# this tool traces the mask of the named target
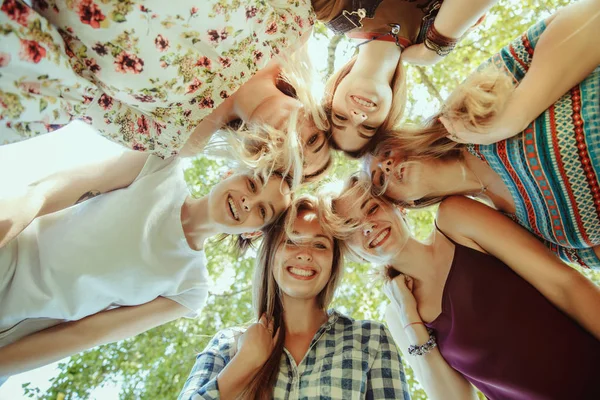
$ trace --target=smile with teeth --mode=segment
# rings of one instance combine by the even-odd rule
[[[236,206],[231,196],[228,197],[228,202],[231,213],[236,221],[239,221],[239,214]]]
[[[317,272],[311,269],[307,269],[292,267],[288,267],[287,270],[293,275],[304,278],[309,278],[315,275],[316,273]]]
[[[369,248],[374,248],[378,246],[382,243],[387,239],[389,235],[391,230],[390,228],[386,228],[375,237],[369,244]]]
[[[364,106],[365,107],[375,107],[376,105],[377,104],[367,99],[360,97],[359,97],[352,95],[351,97],[353,101],[354,101],[360,105]]]

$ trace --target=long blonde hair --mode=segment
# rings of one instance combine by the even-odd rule
[[[244,391],[241,397],[247,399],[270,399],[279,373],[279,369],[284,347],[286,333],[283,315],[284,311],[279,287],[273,276],[273,268],[277,251],[280,245],[286,238],[293,238],[292,227],[299,213],[306,211],[314,212],[325,231],[327,232],[326,223],[322,216],[320,200],[314,197],[304,196],[295,200],[289,208],[277,220],[269,229],[264,231],[264,238],[258,251],[257,261],[253,283],[253,305],[257,321],[264,313],[268,320],[274,320],[274,331],[279,331],[277,342],[269,358]],[[343,259],[341,255],[340,242],[333,238],[333,257],[331,275],[329,281],[317,297],[318,306],[323,310],[327,309],[333,298],[336,289],[340,282],[343,269]]]
[[[350,158],[359,158],[368,152],[372,150],[379,141],[382,135],[398,127],[403,116],[407,101],[406,78],[406,72],[401,60],[399,60],[390,85],[393,95],[390,111],[380,127],[376,131],[367,144],[360,149],[353,151],[344,151]],[[337,71],[333,73],[326,83],[324,96],[322,102],[323,108],[331,128],[332,110],[332,105],[334,96],[338,86],[346,76],[350,73],[356,62],[358,55],[354,55],[350,60]],[[329,128],[328,135],[331,148],[337,150],[341,149],[338,143],[335,142]]]
[[[419,127],[406,126],[387,130],[383,135],[381,140],[374,149],[373,154],[378,155],[392,150],[413,158],[434,158],[457,157],[462,151],[465,145],[452,141],[446,137],[450,134],[438,118],[443,117],[453,121],[460,121],[469,129],[483,134],[488,131],[491,121],[504,110],[508,99],[514,90],[513,79],[504,72],[490,65],[474,73],[454,90],[442,106],[441,110]]]

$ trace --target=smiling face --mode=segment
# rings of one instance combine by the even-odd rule
[[[402,250],[409,238],[410,234],[401,214],[395,207],[367,193],[361,188],[354,188],[344,192],[335,202],[336,213],[347,225],[356,227],[346,240],[346,245],[358,256],[372,263],[383,264],[389,261]]]
[[[290,238],[284,236],[275,253],[272,274],[283,295],[296,299],[316,299],[319,294],[326,286],[332,275],[334,245],[332,237],[324,233],[316,214],[312,211],[300,211],[293,225],[293,231],[296,237]]]
[[[266,183],[261,177],[242,174],[235,174],[214,186],[209,195],[209,211],[215,224],[219,225],[222,233],[231,234],[238,234],[256,231],[272,222],[289,206],[291,199],[290,190],[287,184],[280,177],[272,175]]]
[[[365,146],[387,118],[392,105],[393,94],[390,84],[380,80],[361,76],[353,76],[352,70],[338,85],[333,96],[331,116],[332,128],[332,137],[336,144],[344,151],[353,152],[359,150]]]
[[[429,195],[433,192],[433,184],[436,171],[434,160],[428,160],[410,161],[393,151],[388,151],[380,155],[372,158],[368,166],[368,172],[371,177],[372,184],[377,189],[382,190],[385,196],[396,201],[407,203],[422,199]]]

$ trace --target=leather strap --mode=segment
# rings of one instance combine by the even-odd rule
[[[334,18],[325,24],[330,29],[337,35],[341,35],[362,26],[361,22],[363,18],[373,18],[377,8],[383,0],[351,0],[351,9],[349,10],[344,9],[341,14],[340,14]]]

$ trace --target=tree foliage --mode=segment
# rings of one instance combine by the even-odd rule
[[[23,388],[30,397],[52,400],[57,399],[87,399],[93,389],[110,382],[121,383],[120,399],[171,399],[176,398],[186,379],[198,352],[202,350],[214,333],[225,327],[245,324],[252,320],[251,299],[251,282],[255,252],[251,251],[244,257],[233,257],[227,241],[212,240],[205,246],[209,270],[214,280],[222,290],[212,293],[200,317],[196,320],[182,319],[162,326],[130,339],[96,348],[71,357],[68,362],[60,365],[60,374],[53,379],[51,388],[45,393],[27,383]],[[409,94],[407,112],[409,119],[416,122],[434,111],[440,104],[440,100],[483,61],[539,19],[549,15],[559,7],[568,4],[570,0],[521,1],[502,1],[491,10],[482,26],[470,33],[447,59],[433,67],[408,67]],[[386,301],[380,289],[381,284],[372,266],[350,261],[346,265],[343,282],[332,305],[357,319],[381,319]],[[186,179],[193,193],[199,196],[204,195],[219,178],[225,167],[223,162],[198,157],[186,171]],[[434,210],[410,212],[408,216],[414,235],[423,239],[432,231]],[[327,177],[322,184],[341,178],[358,169],[358,162],[337,155],[334,173]],[[318,25],[315,34],[330,41],[328,67],[320,72],[324,78],[332,73],[336,45],[347,39],[333,39],[322,25]],[[427,399],[411,372],[407,369],[408,382],[413,399]],[[599,283],[600,273],[589,271],[588,276]],[[314,184],[304,190],[311,191],[318,185]]]

